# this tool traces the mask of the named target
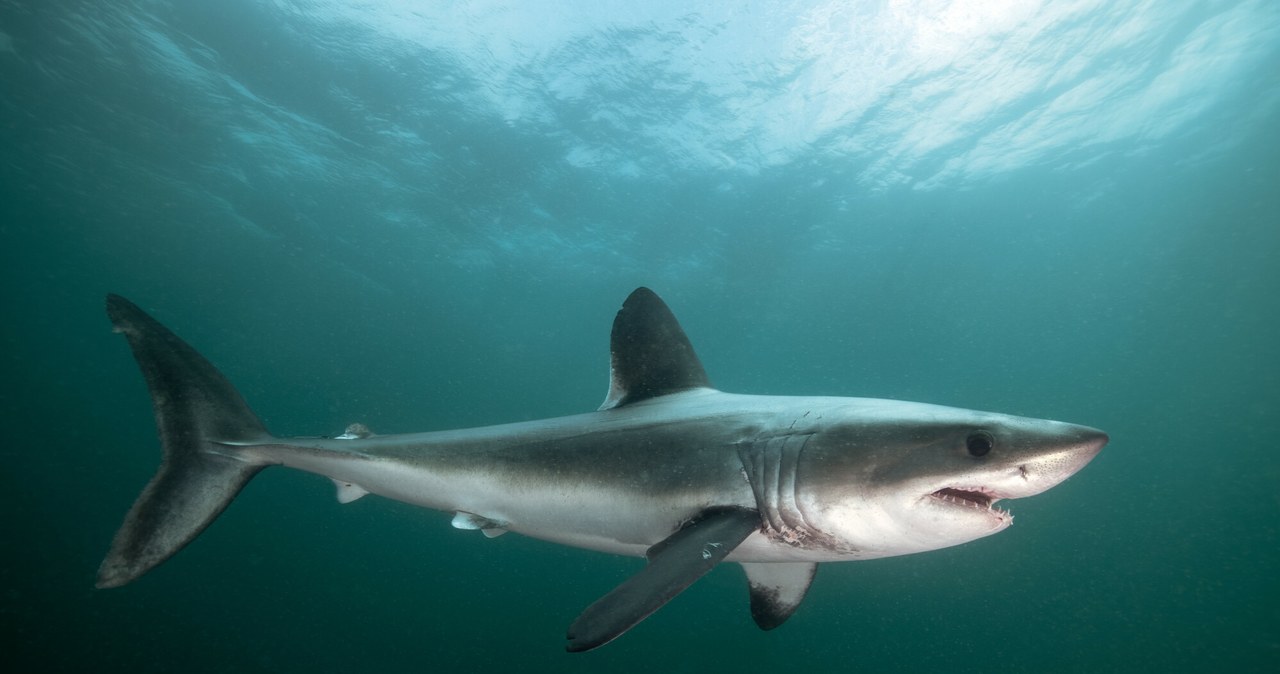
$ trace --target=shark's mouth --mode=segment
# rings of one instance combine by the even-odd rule
[[[930,496],[941,501],[963,507],[967,507],[987,511],[993,510],[1000,513],[1005,512],[992,506],[1000,498],[993,493],[982,488],[964,488],[946,487],[931,493]]]

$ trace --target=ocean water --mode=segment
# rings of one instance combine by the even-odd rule
[[[14,671],[663,671],[1270,671],[1280,654],[1280,4],[1269,0],[1073,2],[553,2],[0,0],[0,270],[3,296],[4,544],[0,630]],[[1072,421],[1108,430],[1112,443],[1083,471],[1049,493],[1010,503],[1017,524],[999,535],[928,554],[823,566],[800,612],[773,633],[754,628],[740,571],[726,564],[618,641],[588,654],[563,653],[564,630],[581,609],[639,568],[642,562],[507,535],[494,540],[449,527],[449,516],[371,497],[339,506],[327,480],[286,470],[266,470],[193,545],[133,585],[95,591],[94,574],[118,524],[160,459],[148,397],[124,340],[111,333],[101,305],[108,291],[130,296],[220,366],[277,435],[333,434],[357,420],[384,434],[480,425],[594,410],[606,392],[609,323],[628,291],[652,286],[673,307],[718,387],[735,392],[898,398]]]

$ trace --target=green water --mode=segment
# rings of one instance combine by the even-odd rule
[[[5,548],[1,613],[5,659],[20,671],[1268,671],[1280,655],[1280,415],[1280,12],[1269,2],[940,7],[870,3],[716,6],[526,3],[19,2],[0,1],[0,264],[3,298]],[[339,506],[326,479],[268,469],[193,546],[124,589],[94,590],[94,574],[115,529],[160,458],[147,394],[123,339],[111,333],[101,305],[107,291],[127,295],[193,343],[225,372],[277,435],[333,434],[357,420],[384,434],[480,425],[594,410],[606,392],[609,325],[624,296],[639,284],[655,288],[677,313],[717,387],[734,392],[888,397],[1059,419],[1106,429],[1112,442],[1084,471],[1044,495],[1009,503],[1017,523],[1001,535],[925,555],[823,566],[803,607],[783,628],[764,634],[752,624],[740,570],[721,567],[619,641],[585,655],[563,653],[564,629],[583,608],[639,568],[641,561],[450,528],[449,516],[371,497]]]

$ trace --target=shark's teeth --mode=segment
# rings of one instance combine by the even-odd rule
[[[1001,511],[993,506],[998,497],[982,488],[968,488],[946,487],[932,493],[931,497],[956,505],[970,507],[980,510],[992,510]]]

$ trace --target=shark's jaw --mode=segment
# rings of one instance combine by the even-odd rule
[[[993,510],[994,503],[1001,499],[990,490],[981,487],[967,488],[945,487],[929,494],[930,497],[946,503],[981,510]]]
[[[957,512],[963,514],[976,514],[990,520],[996,529],[1002,529],[1012,524],[1013,515],[1006,510],[995,507],[995,503],[1004,498],[989,488],[969,486],[971,487],[944,487],[928,494],[923,500],[947,509],[958,509]]]

